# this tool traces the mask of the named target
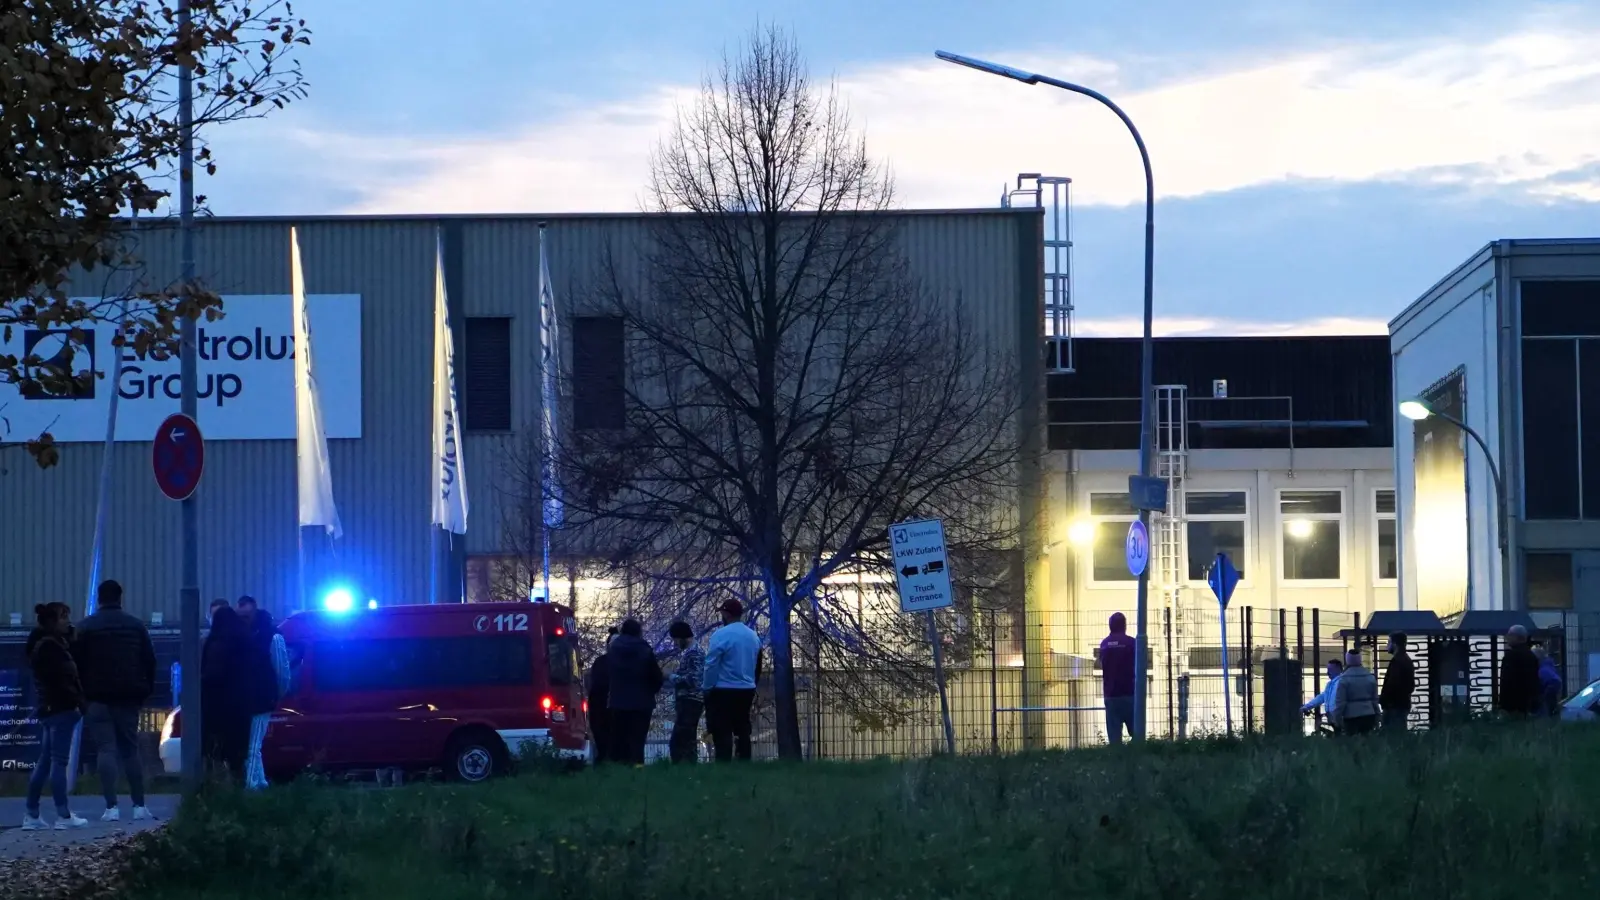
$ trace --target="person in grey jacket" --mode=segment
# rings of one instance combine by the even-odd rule
[[[1343,734],[1351,735],[1369,733],[1375,729],[1380,715],[1378,680],[1373,672],[1365,667],[1359,650],[1351,650],[1346,655],[1345,669],[1337,685],[1331,717]]]

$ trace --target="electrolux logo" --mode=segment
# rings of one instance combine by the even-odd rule
[[[246,386],[245,373],[226,366],[230,363],[265,363],[293,361],[293,334],[274,334],[258,326],[247,332],[233,334],[210,332],[203,328],[197,329],[198,360],[208,364],[198,380],[197,395],[201,401],[214,402],[219,408],[242,395]],[[133,401],[165,398],[175,400],[181,397],[181,380],[178,357],[166,350],[140,351],[125,345],[120,351],[122,365],[117,387],[121,399]]]
[[[71,329],[25,329],[23,335],[23,357],[36,356],[45,364],[65,373],[75,374],[82,371],[95,371],[95,329],[89,327],[81,330],[87,341],[79,346],[71,343]],[[43,401],[60,400],[91,400],[95,398],[95,379],[91,379],[67,395],[46,395],[37,391],[25,391],[22,399]]]

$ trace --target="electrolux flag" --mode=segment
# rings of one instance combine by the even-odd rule
[[[322,526],[334,539],[342,536],[342,528],[334,501],[331,482],[331,468],[319,397],[319,388],[314,369],[310,321],[307,309],[303,272],[297,230],[290,228],[291,290],[294,323],[295,365],[299,524],[303,526]]]
[[[222,295],[224,318],[198,324],[198,417],[208,441],[291,439],[296,438],[293,299],[286,295]],[[102,373],[89,390],[72,399],[24,398],[13,385],[0,384],[0,416],[9,422],[8,442],[49,431],[58,442],[104,442],[112,390],[119,394],[116,440],[147,442],[165,417],[180,412],[180,361],[176,354],[137,351],[133,347],[113,348],[116,322],[84,323],[91,341],[74,355],[73,367]],[[361,295],[308,295],[306,304],[326,347],[338,349],[318,360],[323,389],[319,399],[329,438],[360,438],[362,425],[361,364]],[[66,336],[58,329],[15,329],[0,338],[0,355],[34,352],[46,357],[57,355]],[[121,354],[121,371],[113,376],[114,352]],[[130,303],[130,315],[141,316],[141,306]],[[78,298],[91,305],[101,305],[100,298]]]
[[[436,248],[435,308],[433,398],[432,522],[453,534],[466,534],[468,505],[459,432],[459,420],[456,397],[452,334],[445,288],[441,237]]]
[[[564,524],[564,498],[559,479],[555,455],[558,450],[558,433],[559,395],[557,387],[560,370],[558,324],[544,240],[544,230],[540,228],[540,257],[539,288],[542,398],[541,461],[541,487],[544,523],[547,528],[561,528]]]

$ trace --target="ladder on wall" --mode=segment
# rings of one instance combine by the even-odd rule
[[[1166,482],[1168,512],[1155,515],[1153,536],[1155,567],[1153,574],[1164,612],[1165,633],[1158,653],[1151,656],[1162,661],[1151,674],[1173,689],[1166,691],[1169,700],[1169,727],[1174,727],[1178,717],[1175,698],[1178,679],[1187,674],[1191,616],[1185,608],[1185,588],[1188,578],[1185,525],[1185,481],[1187,470],[1187,387],[1183,385],[1162,385],[1155,388],[1155,427],[1156,475]]]
[[[1044,210],[1043,266],[1044,270],[1044,337],[1047,349],[1047,371],[1051,374],[1072,374],[1075,370],[1072,344],[1074,304],[1071,279],[1072,247],[1069,193],[1071,178],[1024,173],[1017,176],[1016,188],[1009,188],[1002,194],[1002,207],[1011,208],[1019,206],[1018,200]]]

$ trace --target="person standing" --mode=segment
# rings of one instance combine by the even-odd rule
[[[617,627],[610,627],[601,653],[592,661],[586,678],[585,695],[588,701],[588,719],[593,747],[593,761],[596,766],[612,760],[612,732],[609,708],[610,666],[609,647],[618,634]]]
[[[1337,658],[1332,658],[1327,661],[1327,681],[1321,693],[1305,704],[1301,708],[1302,713],[1308,716],[1320,709],[1323,715],[1329,719],[1331,728],[1337,733],[1337,727],[1331,722],[1331,714],[1336,696],[1337,684],[1344,671],[1343,662]]]
[[[1135,735],[1135,692],[1136,640],[1128,635],[1125,615],[1119,611],[1110,617],[1108,624],[1110,632],[1100,643],[1099,658],[1102,675],[1102,691],[1105,709],[1107,739],[1113,745],[1122,744],[1124,728],[1132,739]]]
[[[631,617],[622,623],[619,634],[611,643],[608,651],[610,676],[608,708],[611,717],[613,761],[638,766],[644,763],[645,748],[656,697],[664,683],[664,676],[652,648],[642,635],[642,624]]]
[[[1407,635],[1397,632],[1390,636],[1387,647],[1390,658],[1379,699],[1382,712],[1382,724],[1385,731],[1405,732],[1416,682],[1414,662],[1407,651]]]
[[[1530,716],[1537,712],[1541,694],[1539,674],[1539,662],[1529,645],[1529,636],[1525,626],[1515,625],[1509,629],[1506,638],[1507,647],[1500,669],[1498,707],[1502,712],[1518,717]]]
[[[101,821],[114,822],[120,819],[117,790],[118,762],[126,778],[133,806],[132,816],[135,821],[155,818],[146,807],[143,768],[138,745],[139,713],[155,687],[156,658],[146,624],[123,610],[123,589],[117,581],[107,579],[97,587],[97,610],[79,625],[73,648],[87,704],[84,727],[85,735],[97,750],[99,775],[106,807]]]
[[[251,640],[241,618],[233,608],[223,606],[214,615],[202,650],[201,675],[203,757],[215,768],[226,768],[230,777],[238,784],[244,784],[252,709],[250,668]]]
[[[1353,735],[1370,733],[1376,728],[1380,713],[1378,685],[1376,675],[1365,667],[1359,650],[1350,650],[1346,655],[1344,671],[1340,677],[1335,692],[1334,706],[1331,716],[1336,726],[1343,734]]]
[[[280,698],[288,692],[290,680],[290,667],[286,643],[277,630],[271,613],[256,608],[247,620],[250,629],[249,686],[251,719],[246,767],[246,787],[253,790],[265,789],[268,785],[262,758],[262,749],[272,716],[278,706]]]
[[[753,758],[751,715],[756,692],[761,639],[742,621],[743,607],[738,599],[730,598],[721,605],[722,625],[711,635],[701,683],[704,694],[707,727],[712,733],[716,762],[747,761]]]
[[[1540,700],[1538,714],[1547,717],[1555,717],[1560,715],[1560,706],[1564,693],[1564,681],[1555,660],[1543,646],[1533,648],[1539,663]]]
[[[704,701],[702,683],[704,668],[704,654],[695,643],[692,626],[682,620],[673,622],[669,629],[669,635],[681,651],[678,666],[672,677],[676,713],[670,741],[671,760],[675,763],[696,763],[698,759],[698,732]]]
[[[22,831],[43,830],[46,826],[39,814],[44,786],[49,783],[57,814],[54,829],[61,830],[84,828],[90,823],[71,812],[67,783],[74,734],[85,703],[78,670],[70,649],[72,629],[70,610],[64,603],[54,602],[35,606],[37,626],[27,640],[25,651],[32,673],[37,694],[40,729],[39,756],[28,783]]]

